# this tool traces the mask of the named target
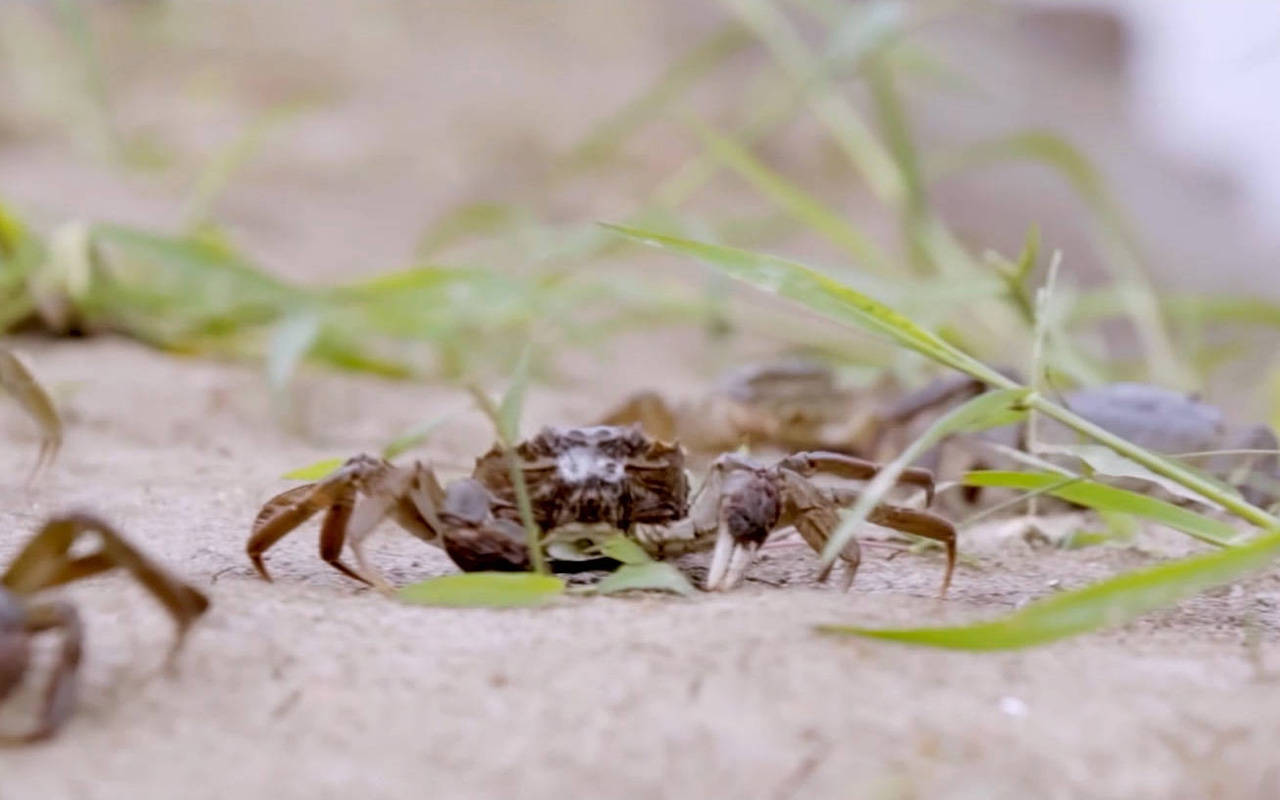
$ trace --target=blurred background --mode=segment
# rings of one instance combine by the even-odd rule
[[[1055,365],[1069,382],[1138,377],[1205,393],[1245,414],[1275,418],[1279,382],[1270,376],[1280,301],[1280,8],[1257,2],[833,2],[825,0],[442,2],[315,0],[188,2],[9,2],[0,3],[0,201],[57,263],[75,222],[104,226],[98,246],[124,248],[129,231],[217,248],[294,287],[333,286],[398,271],[399,300],[428,317],[450,302],[451,327],[416,321],[375,333],[427,340],[446,352],[465,330],[503,335],[565,309],[609,309],[570,336],[590,340],[604,326],[676,324],[705,333],[731,327],[855,363],[884,366],[876,351],[844,347],[770,309],[725,316],[721,286],[690,264],[622,247],[593,223],[622,221],[803,259],[869,288],[993,362],[1022,363],[1030,333],[1014,309],[945,288],[999,282],[1036,225],[1042,242],[1032,279],[993,291],[1026,305],[1054,250],[1061,251],[1064,349]],[[199,349],[241,323],[259,326],[257,353],[303,308],[318,316],[321,344],[332,318],[311,299],[242,318],[138,324],[141,306],[110,310],[72,260],[51,271],[23,266],[23,286],[54,282],[85,317],[179,350]],[[428,364],[384,344],[376,351],[384,372],[459,374],[468,355],[448,352]],[[462,294],[421,289],[425,264],[496,280]],[[529,288],[571,285],[579,289],[528,308]],[[93,254],[94,286],[126,279]],[[621,268],[636,282],[590,282]],[[526,281],[517,299],[501,294],[506,279]],[[348,314],[333,329],[359,327]]]

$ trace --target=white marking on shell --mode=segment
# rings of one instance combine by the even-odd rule
[[[580,483],[592,478],[611,483],[619,483],[625,478],[625,466],[618,460],[604,456],[598,451],[591,448],[573,448],[560,455],[557,459],[557,469],[560,479],[567,483]]]

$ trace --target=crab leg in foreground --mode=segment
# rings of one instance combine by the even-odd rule
[[[0,745],[21,744],[48,738],[65,722],[74,707],[77,673],[81,658],[83,634],[79,616],[74,607],[63,601],[30,599],[37,592],[118,568],[128,571],[172,616],[178,630],[168,658],[172,665],[192,623],[209,608],[206,596],[174,577],[143,555],[108,524],[88,514],[75,514],[53,518],[40,529],[0,577],[0,703],[11,693],[31,665],[31,640],[40,633],[56,631],[63,637],[36,727],[21,735],[0,734]],[[72,555],[72,548],[84,534],[97,534],[98,548],[84,555]]]

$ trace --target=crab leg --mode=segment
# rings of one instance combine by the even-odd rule
[[[807,477],[820,473],[827,474],[837,477],[863,481],[871,480],[879,474],[882,469],[881,465],[856,457],[834,452],[814,451],[796,453],[783,459],[778,465],[781,469],[787,469]],[[930,470],[908,466],[899,476],[897,483],[918,486],[926,492],[926,504],[932,504],[935,483],[933,474]]]
[[[937,541],[943,545],[946,555],[946,565],[939,596],[946,597],[955,567],[957,553],[957,535],[954,525],[947,519],[926,511],[881,503],[874,507],[868,515],[866,520],[874,524]],[[858,494],[847,490],[833,493],[833,500],[838,507],[848,507],[857,502]]]
[[[202,593],[170,575],[137,550],[107,523],[90,515],[74,514],[49,520],[18,555],[0,579],[0,584],[18,594],[26,594],[120,567],[132,574],[165,608],[175,621],[178,634],[170,653],[170,661],[175,657],[191,624],[208,609],[209,602]],[[96,533],[101,541],[97,552],[75,557],[68,556],[72,547],[83,533]]]
[[[38,633],[55,630],[61,631],[62,639],[55,666],[47,687],[37,726],[27,733],[16,735],[0,734],[0,746],[30,743],[48,738],[65,723],[74,708],[76,692],[76,674],[81,658],[83,638],[83,631],[78,614],[70,604],[63,602],[49,602],[26,605],[24,629],[29,633]]]
[[[354,478],[349,474],[339,474],[324,481],[292,488],[268,500],[254,520],[250,537],[246,544],[246,553],[258,574],[267,581],[273,580],[265,567],[264,554],[274,544],[322,510],[329,509],[321,528],[320,556],[334,568],[354,579],[368,582],[339,559],[344,539],[346,523],[351,515],[355,495]]]
[[[759,548],[778,523],[781,508],[777,484],[767,476],[751,471],[733,471],[723,476],[718,499],[716,540],[704,586],[707,591],[728,590],[741,583]]]

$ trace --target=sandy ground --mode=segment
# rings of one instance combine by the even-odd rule
[[[6,481],[0,483],[0,563],[47,514],[81,506],[102,514],[211,595],[214,603],[171,676],[162,670],[170,624],[141,591],[114,575],[68,590],[87,618],[90,638],[78,714],[53,743],[0,753],[0,800],[463,797],[1256,798],[1280,796],[1278,582],[1274,574],[1209,594],[1125,628],[1019,654],[956,655],[816,635],[814,623],[911,624],[997,615],[1036,597],[1186,551],[1181,538],[1145,536],[1135,545],[1068,551],[1034,545],[1001,528],[969,536],[949,601],[932,599],[941,563],[933,556],[871,557],[849,595],[811,583],[812,557],[796,548],[773,551],[742,590],[721,596],[577,599],[540,611],[445,611],[401,606],[357,588],[317,560],[313,527],[271,550],[274,585],[256,579],[241,551],[250,519],[290,467],[375,447],[412,425],[469,404],[457,388],[309,374],[299,387],[300,438],[273,420],[263,378],[254,368],[165,357],[125,341],[11,340],[57,392],[69,422],[63,457],[32,494],[20,488],[35,442],[16,411],[0,411]],[[55,107],[36,114],[42,82],[18,83],[0,121],[0,187],[6,200],[46,227],[75,217],[162,227],[175,225],[197,171],[259,114],[301,98],[310,104],[235,180],[214,211],[236,241],[273,269],[299,279],[330,279],[400,265],[433,215],[465,200],[536,200],[538,170],[714,24],[714,11],[627,2],[500,4],[504,14],[472,14],[475,3],[333,3],[321,13],[253,3],[194,4],[133,31],[100,19],[114,112],[124,132],[161,141],[174,164],[166,171],[129,170],[86,154]],[[1166,188],[1174,172],[1145,160],[1112,128],[1114,95],[1066,104],[1043,87],[1077,68],[1064,62],[1032,81],[1026,113],[1036,124],[1106,119],[1104,158],[1124,167],[1126,197],[1161,196],[1172,206],[1143,219],[1181,237],[1155,240],[1181,258],[1152,258],[1171,273],[1199,274],[1181,241],[1200,241],[1238,284],[1269,263],[1226,235],[1220,196]],[[745,351],[711,353],[676,331],[626,339],[600,358],[572,357],[561,382],[532,390],[525,423],[580,422],[641,386],[690,395],[705,389],[708,374]],[[977,193],[940,192],[942,202],[963,210],[960,228],[982,242],[1014,246],[1032,215],[1075,261],[1081,223],[1058,187],[1005,174]],[[687,135],[663,126],[634,147],[621,180],[548,200],[551,219],[617,219],[631,211],[650,178],[682,163]],[[835,199],[852,194],[812,129],[800,124],[765,154]],[[399,583],[453,571],[441,554],[391,531],[375,540],[377,562]],[[490,442],[486,421],[465,413],[420,453],[452,477]],[[17,44],[41,46],[31,27],[6,26],[7,79],[30,67]],[[21,724],[36,685],[0,713],[0,724]],[[956,94],[973,122],[991,110]],[[53,79],[49,60],[21,74]]]
[[[271,552],[275,585],[254,577],[241,550],[249,519],[286,468],[362,448],[415,420],[461,401],[457,391],[355,379],[311,376],[304,385],[310,418],[334,423],[323,441],[306,443],[274,431],[260,379],[249,369],[166,358],[119,341],[23,343],[49,381],[63,388],[72,428],[61,463],[32,497],[7,483],[0,559],[17,547],[24,532],[55,508],[93,507],[211,594],[214,608],[192,636],[176,676],[162,671],[169,622],[123,577],[104,577],[69,591],[88,617],[90,640],[80,707],[73,721],[52,744],[0,753],[0,799],[109,798],[566,797],[589,793],[606,797],[1270,797],[1280,788],[1274,744],[1280,723],[1276,602],[1280,594],[1275,575],[1211,594],[1127,628],[1022,654],[951,654],[821,636],[810,629],[817,622],[911,623],[997,614],[1029,599],[1178,551],[1177,540],[1144,539],[1143,548],[1044,549],[998,534],[971,537],[949,601],[941,606],[931,597],[940,564],[931,557],[871,558],[850,595],[811,584],[809,555],[800,550],[776,550],[744,589],[721,597],[576,599],[543,611],[452,611],[401,606],[355,587],[316,559],[314,532],[297,534]],[[376,538],[376,558],[396,581],[452,571],[442,555],[403,535]],[[487,438],[484,420],[472,414],[447,430],[423,454],[454,474]],[[19,474],[30,443],[20,420],[10,414],[9,474]],[[530,397],[529,424],[560,419],[553,391]],[[608,400],[604,381],[572,386],[582,403]],[[1245,646],[1249,628],[1263,634],[1257,647]]]

